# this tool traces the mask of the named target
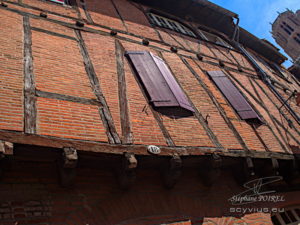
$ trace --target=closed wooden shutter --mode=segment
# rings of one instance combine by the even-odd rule
[[[171,72],[168,67],[162,59],[152,54],[151,55],[153,58],[160,71],[171,90],[177,101],[181,107],[191,111],[194,112],[194,110],[192,106],[190,104],[185,94],[179,85]]]
[[[155,107],[177,107],[182,108],[191,112],[194,112],[193,108],[190,104],[185,94],[182,90],[171,72],[163,60],[147,51],[143,51],[139,52],[126,52],[126,55],[133,67],[137,75],[149,98],[149,100],[153,105]]]
[[[255,111],[243,96],[237,88],[225,74],[221,71],[209,71],[208,73],[216,85],[217,85],[219,89],[230,103],[242,119],[259,119],[259,117]]]

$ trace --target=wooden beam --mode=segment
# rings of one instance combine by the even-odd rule
[[[90,105],[95,105],[102,106],[102,105],[98,100],[94,99],[89,99],[80,97],[72,96],[61,94],[49,92],[37,90],[35,92],[36,96],[46,98],[56,99],[58,100],[69,101],[83,104]]]
[[[81,6],[84,11],[85,14],[88,21],[87,22],[91,24],[94,24],[94,22],[87,8],[87,5],[85,1],[84,0],[80,0],[80,2]]]
[[[36,125],[37,111],[36,107],[35,84],[35,80],[33,70],[32,44],[32,40],[30,27],[29,16],[23,17],[24,40],[24,96],[24,132],[32,134],[36,133]]]
[[[121,119],[122,139],[122,144],[132,144],[133,141],[132,132],[129,114],[129,110],[127,94],[127,88],[125,75],[124,66],[124,55],[125,51],[120,41],[119,40],[115,40],[116,61],[117,65],[118,81],[119,99],[119,103]]]
[[[98,153],[115,154],[119,155],[125,152],[131,152],[137,155],[144,155],[148,156],[150,155],[147,150],[148,145],[130,145],[112,144],[100,142],[79,140],[73,139],[62,138],[51,136],[40,135],[34,134],[25,134],[21,132],[15,131],[0,130],[0,140],[10,142],[16,144],[22,144],[40,146],[55,148],[73,147],[79,151],[84,151]],[[265,158],[271,158],[271,157],[280,159],[291,160],[295,157],[291,154],[272,152],[258,151],[254,151],[248,152],[241,150],[228,149],[228,152],[221,151],[214,147],[199,146],[199,147],[180,146],[180,147],[159,146],[161,150],[160,156],[168,156],[172,155],[176,153],[182,156],[200,156],[209,155],[213,153],[220,155],[232,157],[242,157]]]
[[[48,35],[53,35],[59,37],[65,38],[71,40],[76,41],[78,40],[74,37],[73,37],[66,35],[51,31],[36,27],[31,27],[31,30],[43,33],[50,34]]]
[[[117,4],[115,4],[114,0],[110,0],[116,12],[124,27],[126,31],[127,32],[128,32],[128,28],[125,21],[122,16],[119,10],[118,9]]]
[[[92,88],[97,99],[101,104],[102,106],[104,106],[99,108],[99,112],[104,126],[105,126],[107,135],[110,142],[111,143],[121,143],[120,139],[118,135],[108,106],[105,98],[101,90],[100,84],[98,78],[94,69],[94,67],[90,58],[84,41],[79,30],[75,30],[75,33],[77,37],[81,53],[83,58],[86,71],[87,74],[89,78]]]

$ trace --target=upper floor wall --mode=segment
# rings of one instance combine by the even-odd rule
[[[160,23],[168,23],[167,27],[154,26],[146,13],[160,14],[155,10],[127,1],[77,2],[80,7],[60,5],[50,2],[34,0],[23,0],[23,2],[6,1],[7,7],[1,7],[1,58],[2,88],[1,129],[26,133],[46,137],[102,143],[119,144],[128,144],[136,146],[155,144],[170,150],[175,147],[188,148],[183,154],[202,154],[206,151],[221,151],[260,152],[291,153],[292,146],[299,147],[299,124],[289,113],[282,111],[282,103],[261,78],[247,58],[238,50],[226,45],[230,40],[214,31],[202,31],[207,40],[203,37],[195,24],[164,14],[171,23],[162,21]],[[128,51],[150,52],[161,59],[188,100],[194,112],[191,116],[180,118],[170,117],[156,110],[132,64],[125,56]],[[287,100],[295,89],[299,91],[299,83],[284,68],[270,67],[267,61],[252,51],[253,57],[268,75],[282,96]],[[234,103],[209,75],[209,71],[219,71],[241,99],[259,115],[263,123],[254,123],[242,118]],[[294,110],[299,110],[293,97],[289,101]],[[80,145],[81,148],[88,149],[88,145]],[[95,23],[82,23],[90,20]],[[192,31],[195,37],[187,32]],[[17,139],[23,143],[25,139]],[[166,150],[163,154],[169,154]],[[144,155],[146,150],[141,151]]]

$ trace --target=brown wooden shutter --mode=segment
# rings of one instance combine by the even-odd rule
[[[154,61],[159,69],[164,78],[171,90],[177,101],[181,107],[191,111],[194,112],[194,110],[192,106],[190,104],[185,94],[179,85],[171,72],[168,67],[162,59],[150,53],[154,60]]]
[[[134,69],[137,75],[149,98],[149,100],[153,105],[155,107],[171,107],[182,108],[191,112],[195,112],[194,111],[187,98],[169,69],[163,60],[156,56],[150,53],[145,51],[137,52],[133,52],[129,51],[131,52],[126,52],[126,55]],[[175,109],[174,112],[181,112]]]
[[[225,74],[221,71],[208,71],[209,75],[218,87],[221,92],[223,93],[226,98],[242,119],[260,119],[256,112],[255,111],[243,96],[237,88]]]

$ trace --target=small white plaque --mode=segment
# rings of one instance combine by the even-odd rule
[[[161,152],[160,148],[157,146],[153,145],[149,145],[148,148],[147,147],[149,153],[156,154],[160,154]]]

